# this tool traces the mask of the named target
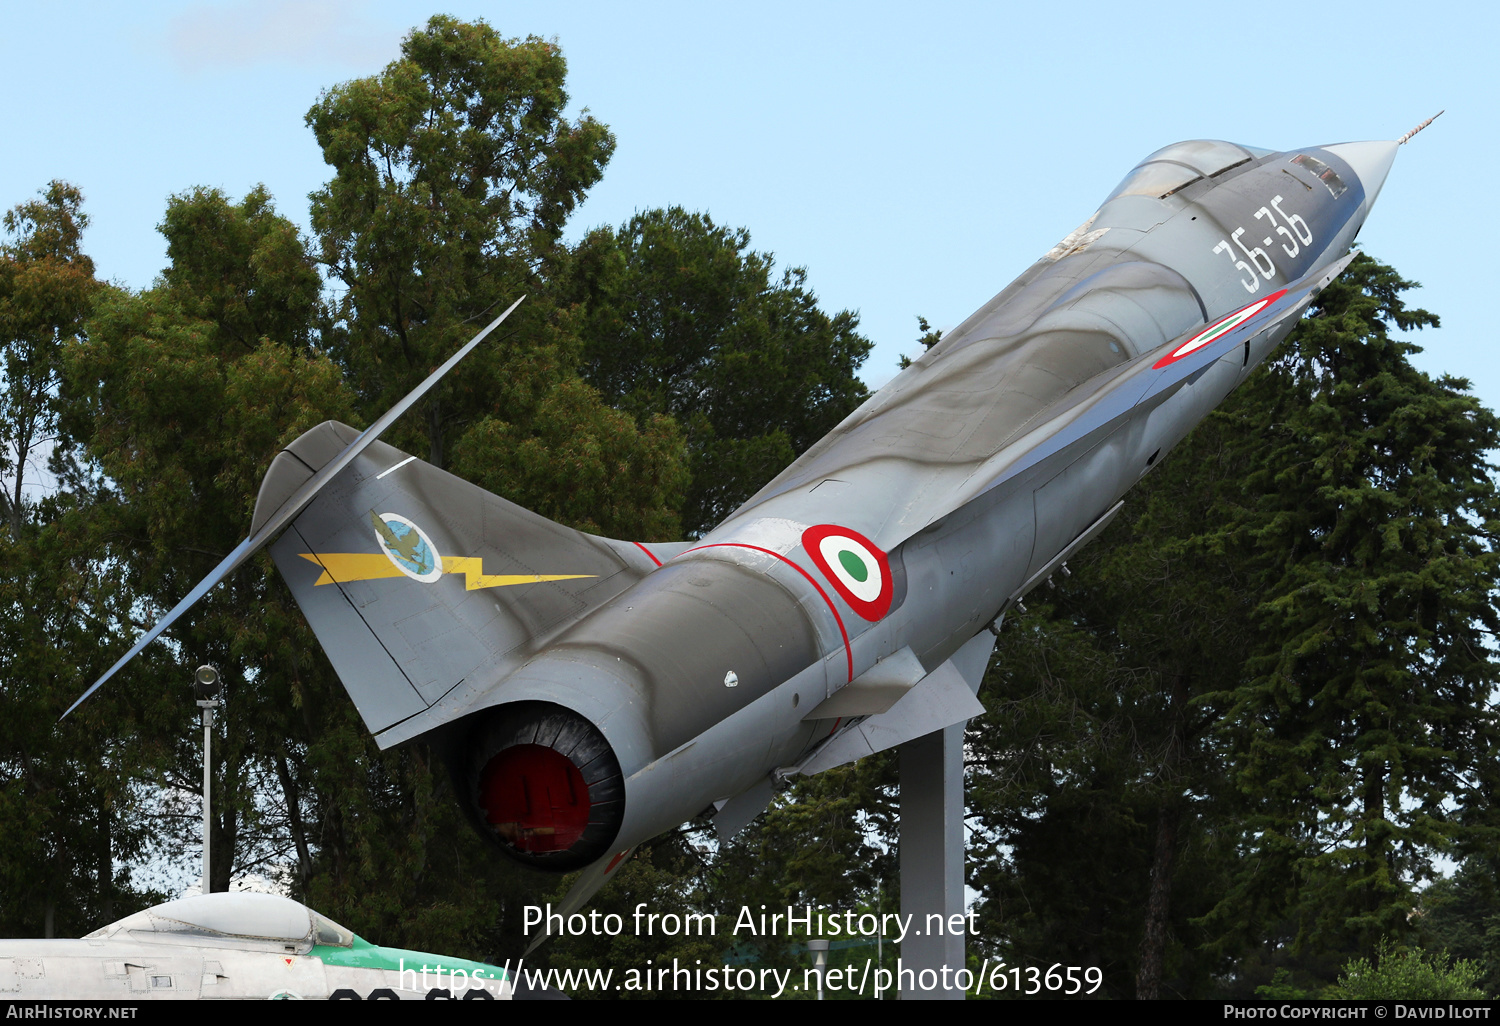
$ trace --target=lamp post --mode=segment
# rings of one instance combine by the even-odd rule
[[[204,735],[203,788],[203,838],[202,893],[210,894],[210,862],[211,848],[210,844],[211,812],[210,799],[211,777],[211,734],[214,711],[220,704],[215,698],[219,688],[219,673],[213,666],[206,664],[199,667],[195,673],[194,690],[197,697],[197,705],[201,709]]]
[[[831,943],[826,939],[809,939],[808,948],[814,957],[814,970],[817,981],[817,996],[816,1000],[820,1001],[824,1000],[823,991],[823,982],[827,961],[827,954]]]

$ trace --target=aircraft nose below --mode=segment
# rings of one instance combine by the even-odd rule
[[[1399,144],[1393,141],[1370,141],[1338,144],[1322,147],[1343,160],[1354,170],[1359,179],[1365,193],[1363,214],[1367,216],[1381,189],[1395,159]]]

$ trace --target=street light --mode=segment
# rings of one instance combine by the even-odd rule
[[[830,943],[827,939],[808,939],[808,949],[814,956],[814,970],[817,981],[817,1001],[824,1000],[823,991],[823,983]]]
[[[211,815],[210,798],[211,776],[211,734],[214,710],[220,705],[214,697],[219,691],[219,673],[212,665],[204,664],[196,670],[193,688],[202,714],[204,735],[203,790],[203,843],[202,894],[210,893],[210,837]]]

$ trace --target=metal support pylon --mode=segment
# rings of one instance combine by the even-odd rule
[[[901,946],[899,987],[901,999],[964,999],[955,977],[965,965],[964,933],[950,928],[961,920],[964,909],[964,833],[963,744],[965,724],[959,723],[900,746],[900,850],[901,912],[909,917],[910,931]]]

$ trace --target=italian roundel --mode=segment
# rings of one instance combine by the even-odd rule
[[[1263,299],[1248,305],[1222,318],[1196,334],[1192,338],[1161,358],[1153,365],[1153,369],[1160,369],[1217,340],[1240,326],[1286,294],[1287,290],[1283,289]]]
[[[871,622],[881,619],[889,610],[894,594],[893,580],[886,555],[864,536],[852,530],[834,525],[819,525],[808,528],[802,535],[802,544],[811,559],[856,614]]]

